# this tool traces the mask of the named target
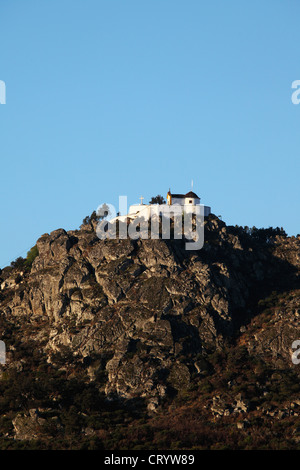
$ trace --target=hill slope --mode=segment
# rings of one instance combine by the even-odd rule
[[[0,271],[0,334],[7,347],[7,364],[1,367],[0,396],[0,441],[2,447],[51,448],[85,447],[92,448],[218,448],[297,447],[300,406],[299,387],[299,367],[291,362],[292,343],[300,338],[299,310],[300,237],[288,238],[279,230],[251,231],[238,227],[230,227],[213,215],[205,221],[205,246],[197,252],[186,252],[182,240],[98,240],[93,225],[82,226],[80,230],[67,232],[61,229],[42,236],[37,242],[36,256],[30,269],[22,261]]]

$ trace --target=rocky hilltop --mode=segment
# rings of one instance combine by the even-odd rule
[[[287,420],[286,430],[292,448],[298,442],[294,435],[298,412],[287,413],[288,405],[298,395],[297,380],[300,368],[291,362],[292,342],[300,338],[300,282],[300,237],[288,237],[279,229],[257,230],[228,226],[212,214],[205,220],[205,243],[203,249],[194,252],[185,250],[184,240],[98,240],[93,221],[77,230],[66,232],[63,228],[42,236],[37,241],[35,258],[30,266],[21,260],[0,271],[0,334],[7,347],[7,363],[1,367],[1,389],[4,396],[0,402],[2,417],[2,439],[9,448],[10,442],[34,440],[40,443],[52,436],[54,448],[57,436],[63,441],[68,431],[66,420],[88,414],[103,415],[103,410],[118,405],[134,414],[143,409],[144,419],[156,421],[176,409],[179,416],[184,396],[191,409],[198,403],[198,412],[208,422],[244,429],[254,419],[269,420],[269,412],[283,413]],[[102,423],[74,424],[76,432],[84,440],[96,439],[113,448],[107,437],[109,426]],[[80,394],[92,393],[94,404],[101,397],[101,404],[95,411],[88,398],[80,406],[67,400],[71,393],[67,386],[80,380]],[[30,390],[24,398],[21,390],[10,397],[12,384],[24,380]],[[283,376],[296,386],[287,393],[279,392]],[[200,448],[210,448],[220,444],[220,437],[214,437]],[[39,394],[35,389],[37,381],[49,385]],[[54,377],[51,387],[45,378],[47,374]],[[143,440],[155,442],[152,434]],[[234,441],[229,445],[245,448]]]

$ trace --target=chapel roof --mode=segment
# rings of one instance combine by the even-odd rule
[[[199,196],[195,193],[191,191],[189,192],[184,196],[187,197],[198,198],[199,200]]]
[[[186,194],[176,194],[170,193],[173,198],[184,198],[188,197],[192,198],[196,198],[200,199],[198,195],[195,193],[191,191]]]

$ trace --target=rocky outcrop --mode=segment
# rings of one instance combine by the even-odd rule
[[[39,434],[41,428],[46,422],[46,420],[40,417],[38,410],[34,409],[30,409],[28,413],[24,415],[18,414],[12,422],[14,429],[15,435],[15,439],[20,440],[32,440],[37,438]]]
[[[292,341],[299,338],[299,298],[296,293],[299,286],[300,238],[279,237],[263,242],[254,240],[241,228],[227,226],[215,216],[210,216],[205,223],[205,245],[200,251],[185,252],[183,240],[99,240],[92,228],[84,227],[80,230],[67,232],[62,229],[43,235],[37,242],[38,254],[29,273],[6,268],[0,275],[1,295],[0,314],[18,324],[27,324],[24,335],[28,335],[38,349],[42,349],[51,363],[53,354],[67,348],[73,356],[87,362],[89,379],[93,380],[99,368],[106,373],[105,393],[111,397],[116,396],[126,398],[143,397],[148,400],[149,410],[154,411],[162,397],[187,387],[193,375],[203,374],[196,358],[215,350],[221,350],[226,339],[239,337],[252,353],[262,354],[267,352],[274,358],[289,359]],[[271,295],[272,291],[285,293],[289,290],[291,298],[284,300],[270,321],[251,334],[251,329],[260,310],[259,301]],[[18,436],[20,424],[25,427],[24,417],[14,423]],[[215,413],[219,413],[220,403],[212,405]],[[244,404],[236,403],[235,408],[243,409]],[[30,328],[41,321],[41,328]]]

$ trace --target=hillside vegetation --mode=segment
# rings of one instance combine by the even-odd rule
[[[157,449],[300,449],[300,404],[299,365],[292,364],[292,342],[300,339],[300,237],[287,237],[281,228],[258,229],[229,226],[212,214],[205,220],[205,243],[203,249],[193,252],[185,250],[184,240],[98,240],[93,217],[86,218],[80,230],[66,232],[63,228],[42,236],[25,259],[19,258],[0,272],[0,339],[6,343],[7,363],[0,366],[0,449]]]

